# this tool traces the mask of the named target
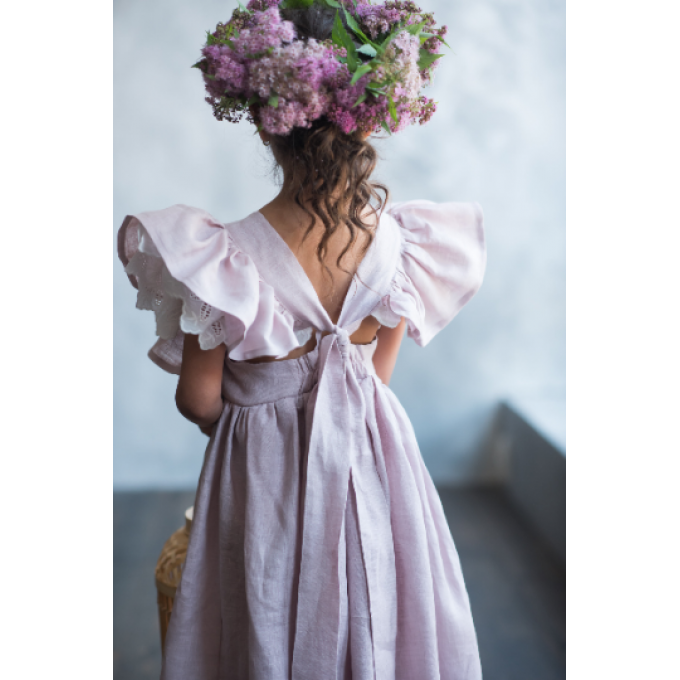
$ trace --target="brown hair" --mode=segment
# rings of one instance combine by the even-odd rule
[[[317,257],[323,264],[330,237],[344,225],[349,231],[348,241],[337,260],[337,266],[341,268],[341,261],[355,242],[360,232],[366,233],[365,252],[373,241],[375,221],[365,219],[380,214],[389,196],[387,186],[369,181],[377,163],[377,153],[371,144],[359,133],[346,134],[324,117],[314,122],[311,128],[294,128],[288,136],[271,136],[271,148],[275,159],[285,174],[287,187],[296,204],[309,216],[309,224],[304,238],[312,231],[317,219],[321,220],[325,231],[317,248]]]

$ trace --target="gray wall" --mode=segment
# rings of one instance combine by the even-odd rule
[[[454,51],[444,59],[430,93],[440,104],[432,123],[377,144],[383,160],[377,176],[391,187],[393,199],[476,200],[484,207],[488,242],[488,268],[483,288],[459,317],[424,350],[406,341],[391,385],[413,420],[425,460],[436,482],[448,483],[490,479],[497,473],[483,446],[496,403],[505,398],[530,400],[537,407],[561,402],[565,394],[565,8],[563,0],[477,0],[473,2],[422,0],[450,29],[448,41]],[[260,208],[276,194],[271,161],[246,124],[216,123],[204,101],[201,79],[189,66],[197,59],[206,30],[230,16],[232,2],[211,0],[190,3],[173,0],[114,0],[114,231],[126,214],[184,203],[204,208],[226,223]],[[114,285],[114,483],[116,487],[188,487],[196,484],[206,439],[177,413],[174,406],[175,377],[165,375],[144,356],[155,339],[152,313],[134,310],[135,293],[117,264]]]

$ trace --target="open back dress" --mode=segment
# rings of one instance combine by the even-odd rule
[[[337,324],[332,323],[296,256],[260,212],[226,225],[202,210],[181,205],[127,217],[119,233],[119,253],[138,295],[137,307],[155,312],[159,340],[148,354],[164,370],[179,374],[184,333],[197,334],[203,350],[226,344],[222,389],[225,406],[208,444],[198,487],[188,552],[168,631],[161,679],[171,680],[481,680],[481,671],[476,637],[460,564],[437,492],[424,465],[409,418],[393,393],[376,375],[371,358],[377,345],[352,345],[348,339],[366,317],[373,316],[384,326],[395,327],[404,317],[409,336],[423,346],[454,317],[481,285],[486,260],[481,211],[477,204],[413,202],[392,205],[382,214],[374,239],[351,284]],[[262,356],[283,357],[308,341],[316,333],[316,349],[296,359],[256,363],[247,361]]]

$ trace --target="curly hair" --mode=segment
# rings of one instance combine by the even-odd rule
[[[288,188],[295,202],[309,217],[309,224],[304,235],[306,239],[319,219],[324,227],[324,233],[317,247],[317,256],[324,267],[329,239],[340,229],[346,227],[349,232],[348,240],[337,259],[336,265],[342,269],[342,261],[362,231],[366,236],[363,253],[369,248],[373,239],[376,220],[370,220],[381,213],[389,196],[387,186],[369,181],[377,163],[377,154],[374,148],[360,133],[346,134],[324,117],[312,123],[311,128],[294,128],[288,136],[271,136],[271,149],[275,159],[284,172]]]

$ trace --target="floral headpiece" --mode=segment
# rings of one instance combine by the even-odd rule
[[[214,32],[208,33],[202,59],[194,65],[202,71],[210,104],[217,119],[238,122],[254,104],[258,109],[258,123],[267,133],[286,136],[294,127],[310,127],[314,120],[324,115],[347,134],[358,130],[369,134],[383,129],[392,134],[413,123],[426,123],[436,110],[435,102],[419,94],[422,88],[431,83],[440,55],[438,51],[448,27],[437,28],[432,13],[425,13],[412,1],[391,0],[379,5],[366,0],[250,0],[246,8],[241,3],[228,22],[218,24]],[[294,24],[282,18],[281,11],[309,9],[316,4],[319,11],[336,13],[331,36],[323,41],[299,38]]]

